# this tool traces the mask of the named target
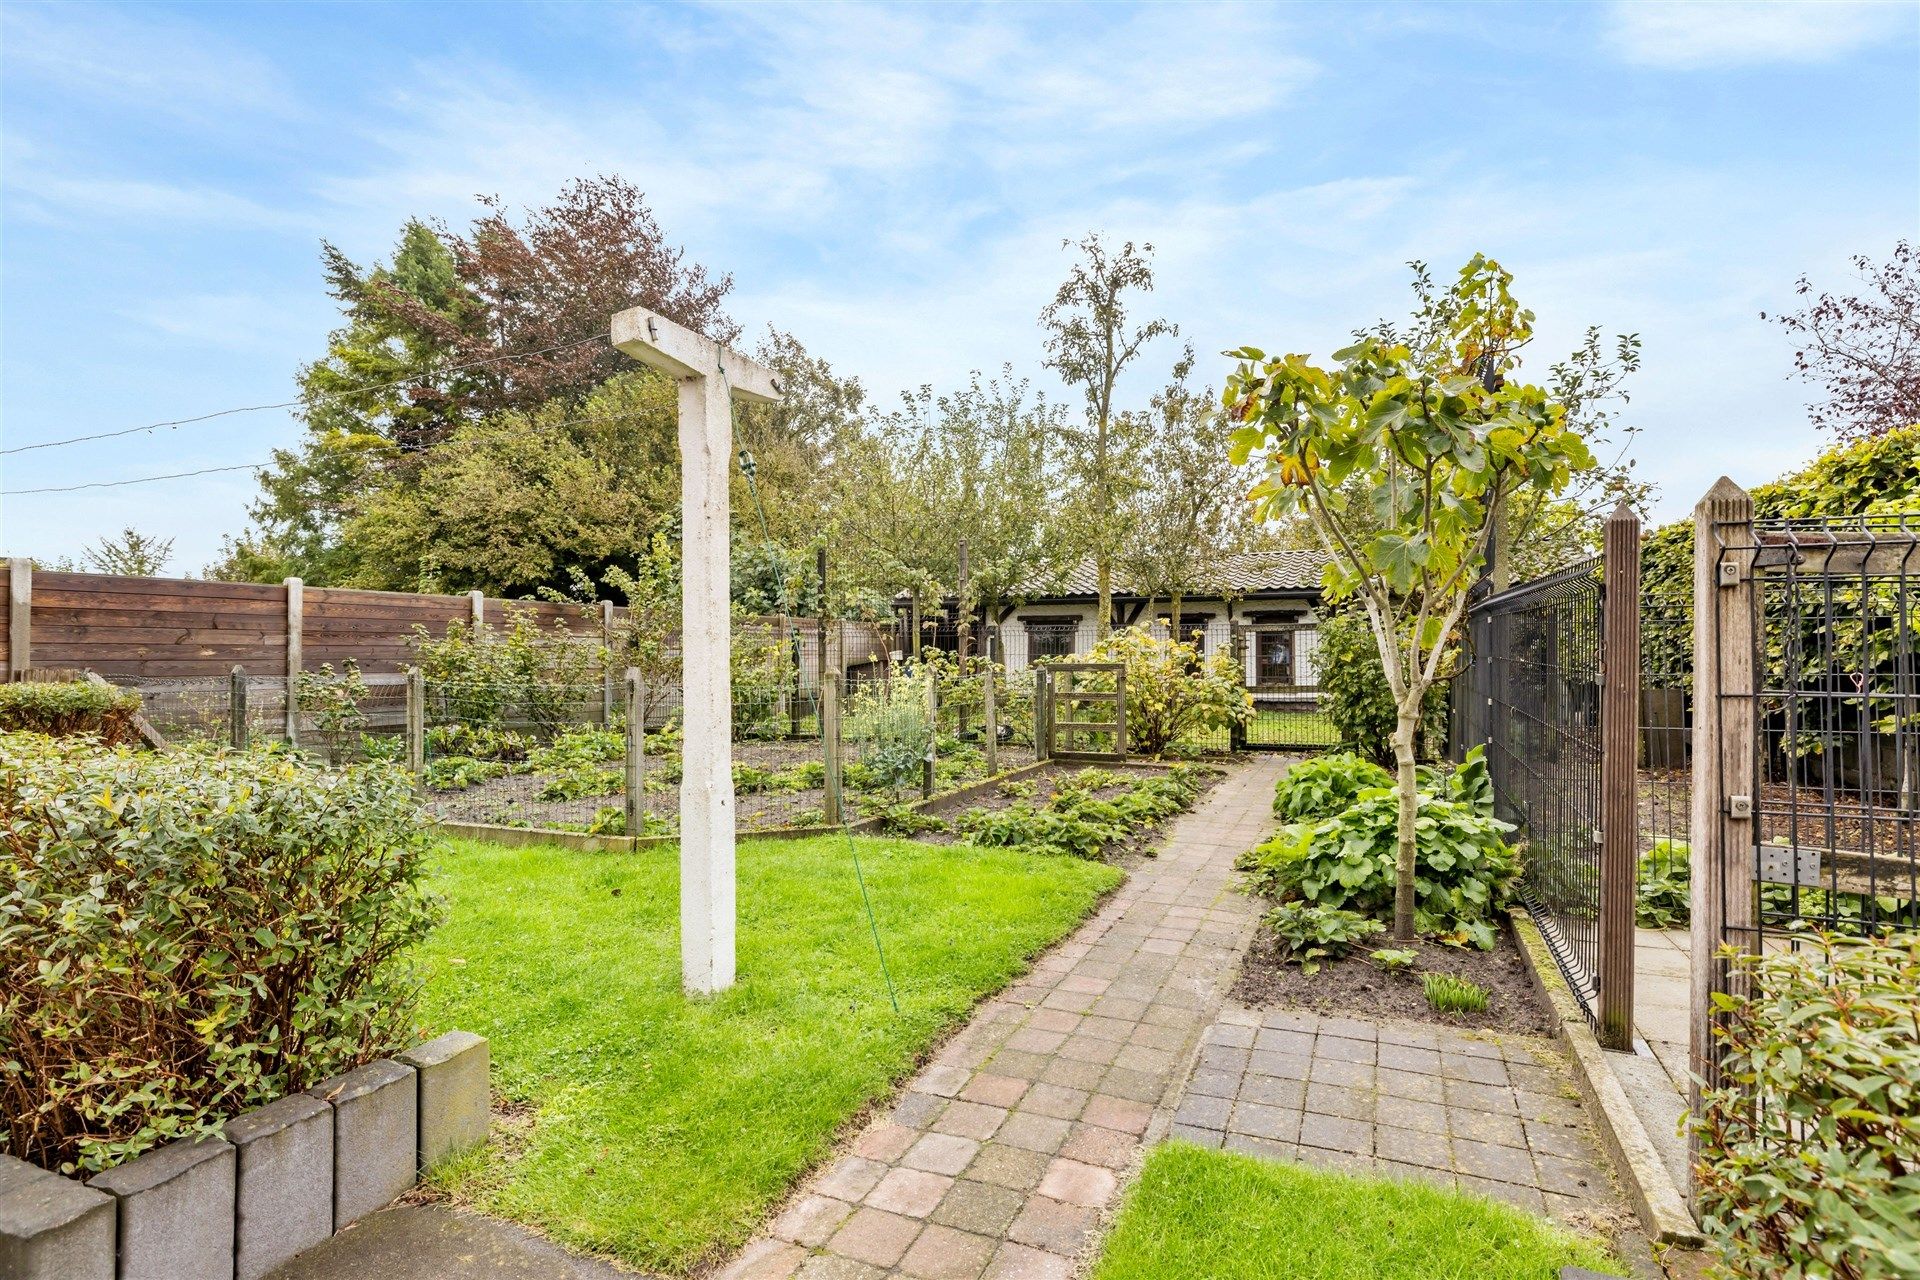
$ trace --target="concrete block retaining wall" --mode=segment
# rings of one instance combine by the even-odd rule
[[[390,1059],[376,1061],[227,1122],[223,1137],[170,1143],[82,1182],[0,1154],[0,1278],[15,1280],[254,1280],[410,1189],[421,1171],[486,1139],[488,1120],[488,1045],[481,1037],[457,1030]]]

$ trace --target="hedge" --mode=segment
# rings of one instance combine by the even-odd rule
[[[162,756],[33,734],[0,734],[0,1142],[6,1152],[63,1172],[104,1169],[168,1140],[216,1131],[223,1119],[400,1047],[412,1040],[416,984],[406,954],[436,923],[440,907],[423,886],[427,831],[406,776],[384,765],[328,773],[274,747],[242,752],[194,747]]]
[[[0,731],[27,731],[57,736],[90,735],[109,745],[136,740],[134,720],[142,705],[139,693],[87,681],[67,682],[29,682],[0,684]]]

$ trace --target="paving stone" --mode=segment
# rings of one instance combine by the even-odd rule
[[[1530,1186],[1535,1182],[1535,1170],[1531,1156],[1523,1149],[1457,1138],[1453,1142],[1455,1168],[1460,1173],[1484,1179]]]
[[[1030,1082],[1019,1078],[983,1072],[973,1076],[955,1095],[959,1100],[1004,1108],[1011,1108],[1031,1087]]]
[[[1578,1102],[1565,1097],[1539,1094],[1523,1091],[1515,1091],[1513,1095],[1517,1112],[1530,1119],[1569,1126],[1582,1126],[1585,1122],[1584,1114]]]
[[[1251,1050],[1223,1045],[1208,1045],[1201,1050],[1198,1062],[1201,1067],[1236,1073],[1248,1070],[1251,1057]]]
[[[1310,1056],[1313,1051],[1315,1037],[1314,1032],[1275,1028],[1264,1028],[1256,1034],[1253,1047],[1261,1051]]]
[[[1008,1113],[1004,1108],[957,1100],[949,1104],[932,1126],[933,1131],[983,1141],[992,1137],[1007,1119]]]
[[[981,1236],[941,1225],[929,1225],[909,1249],[898,1268],[901,1274],[926,1280],[975,1280],[981,1273],[999,1242]]]
[[[1030,1190],[1037,1185],[1050,1159],[1050,1153],[996,1143],[988,1143],[965,1172],[968,1178],[1023,1192]]]
[[[1500,1044],[1496,1041],[1455,1033],[1447,1033],[1442,1036],[1439,1046],[1443,1053],[1453,1053],[1465,1056],[1498,1059],[1504,1056]]]
[[[1311,1082],[1369,1089],[1375,1088],[1375,1068],[1370,1064],[1316,1057],[1312,1060],[1308,1078]]]
[[[1317,1029],[1318,1033],[1323,1036],[1368,1041],[1378,1041],[1379,1024],[1366,1020],[1343,1017],[1321,1017]]]
[[[1605,1177],[1594,1167],[1582,1161],[1570,1160],[1547,1154],[1536,1154],[1534,1160],[1537,1170],[1536,1184],[1544,1191],[1579,1197],[1590,1197],[1598,1190],[1606,1186]]]
[[[1090,1095],[1087,1091],[1052,1084],[1042,1083],[1034,1086],[1021,1103],[1021,1110],[1068,1120],[1076,1118],[1086,1106]]]
[[[1028,1112],[1016,1112],[999,1129],[997,1137],[998,1143],[1051,1154],[1056,1151],[1064,1140],[1069,1129],[1069,1122],[1058,1118],[1042,1116]]]
[[[1243,1077],[1236,1073],[1203,1068],[1195,1071],[1187,1084],[1187,1093],[1206,1096],[1233,1097],[1240,1086]]]
[[[1122,1168],[1128,1164],[1138,1144],[1133,1136],[1116,1130],[1083,1124],[1075,1124],[1059,1151],[1060,1156],[1112,1168]]]
[[[864,1198],[888,1171],[888,1166],[877,1161],[858,1156],[849,1156],[837,1161],[815,1184],[814,1189],[817,1193],[852,1202],[856,1202]]]
[[[889,1268],[898,1263],[922,1229],[923,1224],[917,1220],[872,1208],[860,1208],[832,1238],[828,1247],[833,1252],[876,1267]]]
[[[896,1168],[887,1173],[867,1196],[864,1203],[871,1207],[908,1217],[923,1218],[931,1214],[954,1182],[952,1177],[909,1168]]]
[[[1024,1192],[969,1179],[961,1179],[955,1183],[930,1217],[933,1222],[966,1231],[1000,1237],[1026,1201]]]
[[[1110,1068],[1102,1080],[1100,1087],[1101,1092],[1142,1102],[1155,1103],[1162,1097],[1166,1088],[1165,1077],[1147,1074],[1120,1067]]]
[[[1545,1212],[1545,1206],[1539,1191],[1533,1187],[1475,1177],[1462,1173],[1457,1178],[1457,1189],[1507,1202],[1537,1214]]]
[[[1376,1127],[1374,1133],[1375,1153],[1383,1159],[1412,1165],[1449,1170],[1455,1168],[1449,1137],[1444,1133],[1382,1125]]]
[[[1375,1088],[1383,1095],[1439,1104],[1445,1101],[1444,1083],[1439,1077],[1380,1067],[1375,1071]]]
[[[1449,1129],[1455,1137],[1523,1149],[1527,1146],[1523,1126],[1517,1117],[1482,1111],[1456,1109],[1449,1116]]]
[[[1339,1117],[1307,1113],[1301,1117],[1299,1140],[1303,1147],[1314,1147],[1363,1155],[1371,1155],[1373,1125]]]
[[[1072,1038],[1064,1044],[1059,1051],[1060,1056],[1068,1059],[1104,1065],[1111,1064],[1119,1055],[1125,1046],[1123,1042],[1081,1034]]]
[[[1377,1062],[1380,1067],[1432,1075],[1439,1074],[1441,1066],[1441,1055],[1433,1049],[1385,1042],[1379,1044]]]
[[[1307,1083],[1302,1080],[1249,1074],[1241,1079],[1237,1097],[1239,1101],[1299,1110],[1304,1106]]]
[[[1375,1060],[1378,1045],[1373,1041],[1330,1036],[1324,1032],[1313,1041],[1313,1057],[1317,1060],[1336,1061],[1372,1065]]]
[[[765,1238],[750,1243],[733,1261],[716,1274],[716,1280],[786,1280],[794,1275],[807,1259],[808,1251],[800,1245],[773,1238]]]
[[[1261,1025],[1267,1029],[1293,1030],[1311,1033],[1316,1032],[1320,1021],[1317,1015],[1308,1012],[1293,1010],[1279,1009],[1266,1011],[1261,1017]]]
[[[1244,1133],[1229,1132],[1224,1136],[1223,1149],[1261,1157],[1277,1161],[1292,1162],[1298,1159],[1298,1143],[1277,1141]]]
[[[1230,1123],[1227,1127],[1236,1132],[1270,1140],[1291,1142],[1299,1139],[1302,1125],[1302,1113],[1296,1109],[1272,1106],[1242,1101],[1235,1105]]]
[[[1053,1059],[1044,1054],[1023,1052],[1003,1049],[992,1058],[991,1065],[997,1074],[1015,1077],[1030,1081],[1039,1079]]]
[[[973,1161],[981,1146],[979,1141],[954,1135],[926,1134],[898,1159],[900,1164],[908,1168],[952,1176],[960,1174]]]
[[[1117,1186],[1117,1177],[1110,1168],[1057,1157],[1050,1165],[1038,1188],[1039,1195],[1094,1209],[1103,1208],[1111,1198]]]
[[[1442,1052],[1440,1075],[1450,1080],[1464,1081],[1494,1086],[1509,1086],[1506,1065],[1499,1059],[1471,1056],[1450,1052]]]
[[[1043,1007],[1034,1011],[1026,1021],[1026,1026],[1042,1031],[1052,1031],[1070,1034],[1079,1029],[1084,1018],[1076,1012]]]
[[[1144,1133],[1153,1113],[1153,1107],[1137,1100],[1095,1093],[1090,1099],[1080,1118],[1082,1122],[1137,1135]]]
[[[1490,1111],[1507,1115],[1521,1115],[1513,1090],[1469,1082],[1443,1080],[1446,1105],[1453,1107]]]
[[[1010,1242],[1000,1245],[981,1280],[1071,1280],[1076,1266],[1073,1259],[1028,1246]]]
[[[1309,1077],[1312,1061],[1308,1055],[1255,1050],[1248,1065],[1249,1073],[1304,1081]]]
[[[770,1233],[779,1239],[810,1248],[823,1246],[854,1211],[854,1204],[819,1194],[809,1194],[794,1203],[776,1219]]]
[[[937,1064],[924,1070],[913,1084],[918,1091],[938,1096],[950,1098],[957,1095],[974,1077],[965,1069],[954,1065]]]
[[[1204,1128],[1223,1129],[1228,1128],[1228,1119],[1233,1111],[1233,1103],[1225,1097],[1189,1094],[1176,1111],[1174,1118],[1176,1122]]]
[[[1206,1043],[1222,1045],[1228,1047],[1249,1048],[1254,1045],[1256,1037],[1256,1028],[1249,1025],[1237,1025],[1218,1022],[1207,1029],[1204,1039]]]
[[[821,1255],[807,1259],[798,1273],[798,1280],[875,1280],[886,1275],[885,1271],[850,1258],[828,1255]]]
[[[1377,1039],[1383,1045],[1391,1044],[1437,1050],[1439,1038],[1435,1030],[1431,1028],[1399,1024],[1383,1024],[1378,1028]]]
[[[1523,1125],[1529,1147],[1538,1155],[1545,1154],[1578,1161],[1593,1162],[1595,1156],[1591,1143],[1576,1129],[1528,1120]]]
[[[1188,1142],[1199,1146],[1218,1149],[1222,1144],[1224,1139],[1224,1131],[1188,1125],[1175,1121],[1169,1128],[1169,1138]]]
[[[1040,1076],[1041,1082],[1060,1085],[1089,1092],[1096,1088],[1104,1077],[1107,1067],[1102,1064],[1065,1058],[1054,1058]]]
[[[1443,1134],[1448,1130],[1448,1111],[1440,1104],[1382,1095],[1377,1098],[1375,1119],[1380,1126]]]
[[[1371,1174],[1374,1162],[1371,1157],[1350,1152],[1303,1145],[1298,1148],[1297,1157],[1300,1163],[1318,1168],[1361,1175]]]
[[[857,1155],[871,1160],[890,1162],[897,1159],[922,1136],[918,1131],[886,1122],[882,1122],[871,1126],[857,1138],[852,1148]]]
[[[1402,1181],[1420,1182],[1448,1189],[1456,1187],[1456,1176],[1448,1170],[1376,1157],[1372,1171],[1379,1177]]]
[[[1303,1106],[1305,1111],[1370,1122],[1375,1119],[1375,1095],[1372,1091],[1356,1089],[1345,1086],[1313,1083],[1307,1086]]]
[[[910,1129],[925,1129],[937,1118],[949,1104],[947,1099],[932,1094],[910,1091],[894,1107],[891,1118],[894,1124]]]
[[[1014,1242],[1069,1256],[1077,1255],[1085,1244],[1097,1217],[1097,1210],[1036,1195],[1028,1201],[1009,1229],[1008,1238]]]

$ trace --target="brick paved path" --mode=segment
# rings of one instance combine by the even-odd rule
[[[1557,1049],[1545,1041],[1523,1036],[1464,1033],[1428,1024],[1327,1017],[1295,1010],[1259,1010],[1228,1006],[1210,1029],[1172,1126],[1172,1134],[1193,1142],[1346,1171],[1417,1179],[1505,1199],[1536,1212],[1602,1225],[1623,1221],[1626,1213]]]
[[[1276,756],[1238,767],[1192,812],[1172,824],[1158,858],[1144,862],[1101,910],[1018,986],[986,1004],[915,1080],[892,1110],[871,1124],[722,1275],[847,1280],[893,1275],[949,1280],[1067,1277],[1140,1144],[1166,1130],[1198,1038],[1214,1020],[1254,920],[1255,904],[1232,889],[1234,857],[1271,832],[1271,790],[1286,761]]]

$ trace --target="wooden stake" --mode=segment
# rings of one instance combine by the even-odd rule
[[[841,681],[838,674],[829,673],[822,676],[821,693],[821,735],[824,769],[824,815],[827,825],[838,827],[843,821],[841,706],[840,701]]]
[[[645,707],[640,673],[637,668],[627,667],[623,679],[623,697],[625,718],[624,787],[626,833],[630,838],[643,834],[645,809],[644,798],[645,767],[644,763]]]
[[[300,577],[285,578],[286,604],[286,640],[285,679],[286,683],[285,736],[289,745],[297,745],[299,736],[299,677],[303,667],[304,585]]]
[[[426,719],[426,707],[424,677],[419,666],[409,666],[406,672],[406,703],[405,726],[408,766],[415,778],[417,788],[424,790]]]
[[[247,701],[248,697],[247,683],[244,668],[236,664],[229,673],[229,743],[235,749],[244,750],[248,745],[249,730]]]
[[[1599,1039],[1604,1048],[1631,1051],[1634,1027],[1635,929],[1638,866],[1637,817],[1637,738],[1640,637],[1640,522],[1624,499],[1606,522],[1604,540],[1602,693],[1601,700],[1601,849],[1599,944]]]
[[[986,772],[989,778],[998,774],[998,724],[995,680],[990,653],[983,671],[982,682],[983,691]]]

